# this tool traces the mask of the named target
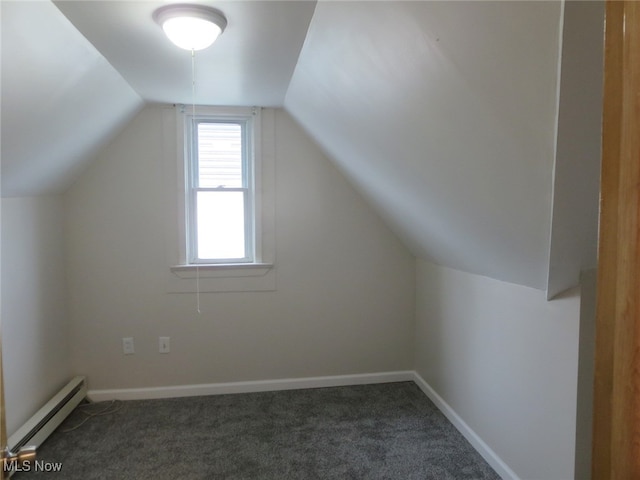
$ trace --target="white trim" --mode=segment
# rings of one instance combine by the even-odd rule
[[[260,161],[254,162],[253,178],[255,193],[255,263],[236,263],[234,269],[222,263],[210,268],[207,264],[199,264],[197,269],[187,263],[186,213],[185,209],[186,191],[186,175],[184,157],[185,146],[183,113],[176,106],[167,108],[163,115],[163,146],[165,185],[165,211],[166,263],[165,292],[172,293],[257,292],[277,291],[275,260],[276,253],[275,214],[276,197],[275,192],[276,146],[275,110],[271,108],[256,108],[260,113],[259,118],[253,117],[255,154],[259,153]],[[228,116],[253,112],[254,108],[222,107],[206,107],[198,106],[196,115],[213,111]]]
[[[244,192],[244,222],[245,254],[243,258],[229,260],[233,263],[259,262],[263,260],[256,256],[256,238],[260,238],[261,223],[256,216],[256,205],[260,200],[255,187],[260,184],[261,143],[260,120],[261,108],[233,107],[200,107],[197,112],[188,112],[184,107],[180,110],[184,127],[184,137],[183,141],[185,169],[185,195],[184,199],[186,224],[186,257],[180,259],[185,265],[214,263],[226,263],[217,259],[201,259],[198,255],[196,201],[197,193],[208,189],[201,187],[198,180],[199,158],[194,155],[198,141],[198,125],[208,123],[229,123],[241,126],[241,141],[242,187],[221,190]]]
[[[88,396],[92,401],[123,400],[134,400],[168,398],[195,396],[228,394],[315,388],[371,384],[411,381],[415,380],[413,371],[396,371],[376,373],[302,378],[220,383],[125,389],[89,390]]]
[[[273,264],[269,263],[217,263],[215,264],[189,265],[175,265],[171,267],[171,271],[177,278],[217,278],[240,277],[261,277],[267,274],[273,268]]]
[[[556,177],[558,158],[558,146],[560,114],[562,75],[563,45],[565,19],[565,3],[563,0],[560,4],[560,13],[558,29],[558,44],[556,68],[556,83],[553,128],[553,155],[552,159],[553,163],[551,183],[551,200],[549,206],[549,216],[552,220],[549,225],[547,251],[545,252],[547,256],[545,263],[547,267],[547,275],[545,289],[546,297],[547,301],[551,301],[563,291],[567,289],[557,291],[557,287],[553,285],[553,273],[552,269],[554,265],[551,265],[553,241],[553,231],[554,205],[558,200],[556,197]]]
[[[436,392],[415,370],[413,373],[413,380],[424,393],[471,444],[474,448],[500,476],[504,480],[521,480],[516,474],[482,439],[454,410],[443,398],[439,396]]]
[[[171,272],[178,277],[182,279],[193,279],[198,277],[203,278],[233,277],[256,276],[264,276],[273,266],[273,264],[257,263],[239,263],[235,264],[223,264],[177,265],[171,267]]]
[[[466,423],[442,397],[415,371],[394,371],[377,373],[267,380],[158,387],[122,389],[89,390],[87,395],[92,401],[157,399],[196,396],[230,394],[329,387],[413,381],[500,476],[504,480],[522,480]]]

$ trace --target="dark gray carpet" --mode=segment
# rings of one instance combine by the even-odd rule
[[[386,384],[171,399],[122,402],[120,409],[113,414],[93,417],[79,428],[67,433],[60,432],[78,424],[87,416],[79,410],[101,411],[106,405],[96,404],[77,409],[42,446],[38,453],[39,461],[63,462],[61,473],[21,472],[15,475],[14,480],[45,479],[83,480],[106,479],[142,480],[259,479],[402,479],[452,480],[463,479],[500,479],[494,471],[412,382]]]

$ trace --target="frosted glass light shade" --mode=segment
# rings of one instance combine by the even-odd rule
[[[156,10],[154,17],[157,23],[161,25],[168,38],[178,47],[188,50],[201,50],[210,46],[223,31],[227,23],[225,17],[216,10],[205,6],[195,5],[170,5]]]

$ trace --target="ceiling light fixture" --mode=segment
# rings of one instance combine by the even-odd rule
[[[161,26],[169,39],[176,45],[181,48],[194,51],[204,49],[210,46],[225,29],[227,21],[223,14],[217,10],[203,5],[192,5],[178,4],[165,6],[156,10],[153,15],[154,20]]]

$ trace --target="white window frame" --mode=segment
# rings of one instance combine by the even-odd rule
[[[175,106],[174,116],[164,116],[164,148],[167,167],[166,171],[167,211],[177,222],[169,221],[167,225],[167,255],[171,274],[168,278],[167,288],[169,293],[205,292],[246,291],[275,291],[275,112],[271,109],[244,107],[218,107],[196,106],[196,117],[209,116],[221,119],[242,119],[250,116],[253,126],[251,133],[253,162],[252,175],[254,194],[253,227],[253,261],[232,263],[190,263],[188,256],[188,213],[187,190],[189,170],[186,160],[189,138],[186,126],[192,116],[192,106]]]
[[[202,113],[190,114],[185,115],[185,184],[186,230],[187,263],[191,265],[255,263],[256,255],[256,214],[255,216],[257,198],[255,191],[254,173],[259,155],[259,142],[260,114],[256,108],[246,114],[238,115],[206,114]],[[198,229],[197,218],[197,194],[203,191],[218,191],[222,192],[239,191],[243,193],[244,199],[244,246],[245,256],[240,258],[200,258],[198,254],[198,247],[197,234]],[[198,182],[199,174],[199,158],[197,133],[199,125],[208,123],[235,124],[241,126],[242,158],[242,186],[230,188],[226,187],[201,187]]]

